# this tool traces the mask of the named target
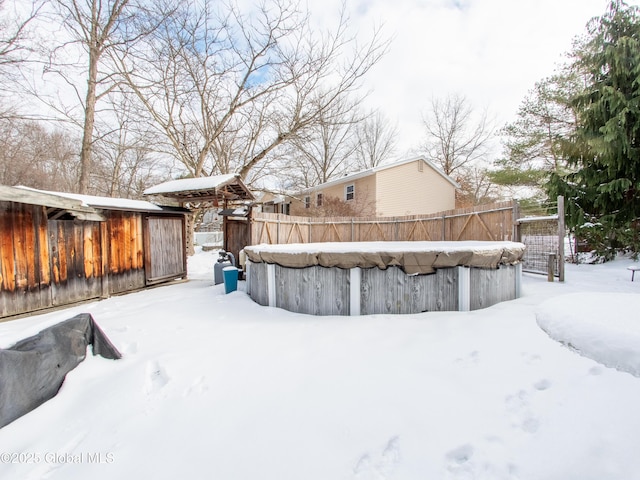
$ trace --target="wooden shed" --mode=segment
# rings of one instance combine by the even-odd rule
[[[186,277],[186,209],[158,206],[150,202],[49,192],[14,187],[0,186],[0,318],[112,295],[140,289],[150,285]]]

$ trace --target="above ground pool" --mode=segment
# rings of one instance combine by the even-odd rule
[[[321,315],[404,314],[432,311],[469,311],[487,307],[502,301],[518,298],[520,294],[521,262],[525,249],[523,244],[515,242],[462,241],[458,242],[331,242],[326,243],[262,245],[246,247],[247,265],[247,292],[253,300],[262,305],[278,307],[294,312]]]

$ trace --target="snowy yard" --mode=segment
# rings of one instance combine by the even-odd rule
[[[468,479],[577,480],[640,479],[640,377],[640,329],[640,281],[631,283],[628,258],[604,265],[567,265],[567,283],[546,283],[546,277],[524,274],[522,298],[469,313],[450,312],[400,316],[313,317],[257,306],[241,290],[225,296],[223,285],[213,286],[213,267],[217,252],[195,254],[189,265],[190,281],[0,324],[0,347],[5,347],[50,325],[88,311],[125,357],[117,362],[91,356],[69,375],[58,396],[0,430],[0,479],[214,479],[218,480]]]

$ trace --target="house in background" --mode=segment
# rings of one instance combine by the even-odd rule
[[[302,200],[293,200],[290,209],[291,215],[308,215],[313,209],[320,210],[332,199],[338,199],[359,216],[399,216],[429,214],[454,209],[456,205],[456,189],[460,187],[455,181],[426,159],[420,157],[403,160],[355,173],[314,187],[303,192],[297,197]]]
[[[272,192],[254,192],[257,204],[261,205],[261,212],[267,213],[290,214],[290,209],[293,198],[285,195],[270,193]]]

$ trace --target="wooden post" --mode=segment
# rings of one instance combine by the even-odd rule
[[[513,241],[517,242],[521,242],[521,233],[519,220],[520,216],[520,210],[518,201],[514,199],[513,211],[512,209],[513,221],[513,231],[512,235]]]
[[[558,211],[558,231],[559,253],[558,269],[559,279],[560,282],[564,282],[565,276],[565,255],[564,240],[566,232],[565,223],[565,214],[564,197],[559,195],[557,199]]]
[[[442,218],[442,241],[446,241],[447,240],[446,237],[446,217],[443,213]]]
[[[553,282],[554,280],[555,272],[556,254],[553,253],[548,255],[548,282]]]

